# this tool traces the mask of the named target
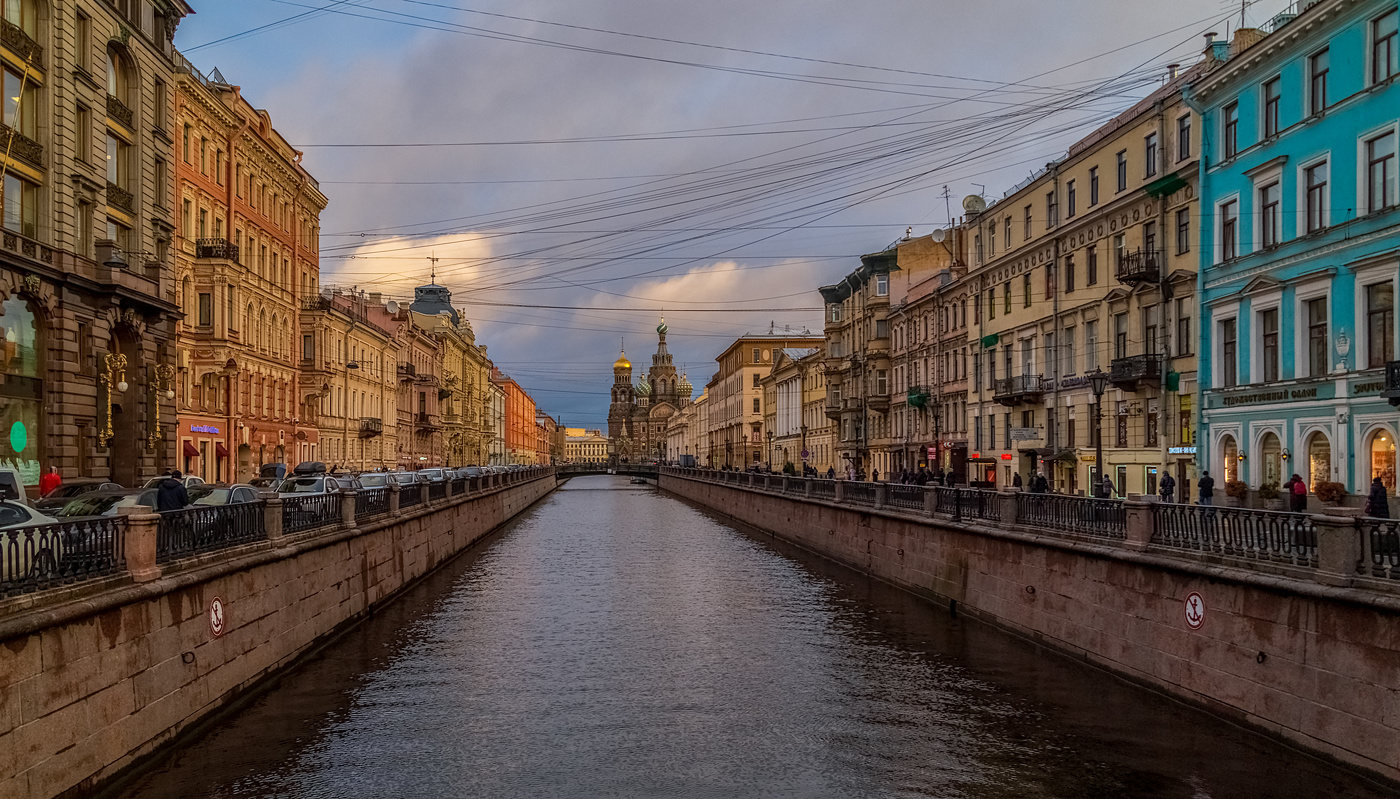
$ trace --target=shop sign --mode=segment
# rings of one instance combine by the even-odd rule
[[[1195,455],[1197,450],[1196,446],[1177,446],[1168,448],[1168,454],[1183,455],[1187,454],[1191,455]]]
[[[1088,385],[1088,380],[1087,376],[1063,377],[1059,382],[1059,387],[1063,389],[1076,388]]]
[[[1041,438],[1040,432],[1037,428],[1013,427],[1010,431],[1010,437],[1012,441],[1020,441],[1037,440]]]
[[[1008,461],[1013,459],[1013,455],[1009,453],[1004,453],[1000,455],[1001,460],[1005,460]]]
[[[1087,454],[1085,455],[1081,455],[1079,459],[1081,462],[1090,463],[1096,463],[1096,454]]]
[[[1312,386],[1238,392],[1225,394],[1217,394],[1210,396],[1212,403],[1222,407],[1303,401],[1318,399],[1332,399],[1335,393],[1334,384],[1327,383]]]
[[[193,433],[204,433],[217,435],[220,434],[220,430],[216,427],[204,425],[194,425],[190,428]]]
[[[1371,381],[1373,382],[1359,383],[1353,387],[1353,394],[1357,395],[1370,394],[1379,394],[1385,387],[1384,381]]]

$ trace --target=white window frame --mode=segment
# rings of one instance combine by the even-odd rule
[[[1307,176],[1308,170],[1319,165],[1326,164],[1328,168],[1328,179],[1324,194],[1322,213],[1322,227],[1318,232],[1324,231],[1331,226],[1330,212],[1333,186],[1335,181],[1335,175],[1330,150],[1298,163],[1296,171],[1296,206],[1295,239],[1308,235]]]
[[[1224,263],[1223,252],[1223,234],[1224,226],[1221,214],[1222,208],[1232,202],[1236,204],[1236,249],[1235,258],[1238,259],[1246,254],[1244,246],[1243,236],[1239,235],[1240,229],[1239,219],[1244,213],[1240,195],[1237,191],[1216,201],[1213,211],[1213,243],[1212,264],[1219,265]]]
[[[1383,260],[1355,270],[1353,307],[1355,315],[1353,322],[1354,338],[1352,367],[1354,371],[1362,371],[1368,368],[1361,365],[1369,362],[1369,343],[1366,298],[1366,289],[1370,286],[1390,282],[1394,296],[1400,296],[1400,265],[1395,256],[1391,255]],[[1400,353],[1400,319],[1392,328],[1392,353]]]
[[[1323,379],[1331,372],[1332,360],[1332,332],[1335,328],[1334,305],[1331,301],[1331,276],[1323,276],[1294,286],[1293,310],[1294,346],[1294,379],[1314,378]],[[1327,366],[1322,375],[1313,376],[1307,373],[1309,368],[1303,364],[1309,360],[1309,326],[1306,309],[1308,302],[1319,298],[1324,299],[1328,310],[1327,329],[1328,354]]]
[[[1223,382],[1223,344],[1220,334],[1220,327],[1223,322],[1234,320],[1236,325],[1236,385],[1230,388],[1236,388],[1245,384],[1240,380],[1241,374],[1239,355],[1241,305],[1237,301],[1211,309],[1210,336],[1211,336],[1212,368],[1210,378],[1210,387],[1220,391],[1227,388]]]
[[[1397,11],[1393,3],[1388,9],[1367,18],[1366,22],[1364,67],[1365,71],[1364,78],[1367,89],[1395,79],[1395,74],[1378,83],[1374,80],[1375,70],[1375,23],[1391,12]],[[1400,39],[1397,39],[1397,46],[1400,46]]]
[[[1251,298],[1251,324],[1250,337],[1251,345],[1249,369],[1249,383],[1264,383],[1263,360],[1263,329],[1260,316],[1266,311],[1273,310],[1278,313],[1279,337],[1278,343],[1279,349],[1278,380],[1285,379],[1284,335],[1288,322],[1282,302],[1282,291],[1276,289]]]
[[[1400,119],[1371,129],[1360,134],[1357,139],[1357,218],[1390,211],[1400,204],[1400,170]],[[1368,142],[1389,134],[1395,141],[1396,146],[1395,165],[1397,172],[1397,178],[1391,192],[1390,201],[1385,210],[1372,212],[1368,210],[1369,200],[1369,160],[1366,149]]]
[[[1276,246],[1288,240],[1284,232],[1283,224],[1285,213],[1283,206],[1285,200],[1283,174],[1285,163],[1278,162],[1248,174],[1252,182],[1250,207],[1246,210],[1243,206],[1239,207],[1241,217],[1247,212],[1251,219],[1251,242],[1250,252],[1256,252],[1264,249],[1262,204],[1260,202],[1260,190],[1272,183],[1277,183],[1280,207],[1278,218],[1278,225]],[[1241,239],[1238,256],[1243,256],[1245,252]]]

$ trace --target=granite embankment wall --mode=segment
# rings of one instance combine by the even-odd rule
[[[1126,539],[1109,541],[994,521],[958,521],[919,509],[855,507],[836,501],[804,497],[802,488],[781,492],[687,477],[685,472],[664,469],[658,485],[668,492],[928,598],[1080,658],[1088,662],[1393,781],[1400,781],[1400,590],[1359,573],[1356,558],[1335,556],[1331,575],[1166,551],[1152,543],[1151,531],[1134,530],[1153,518],[1150,503],[1129,503]],[[1352,528],[1339,524],[1320,527],[1322,562],[1313,572],[1327,571],[1329,553],[1352,542],[1327,537],[1353,535]],[[1205,613],[1198,630],[1187,622],[1186,602],[1198,593]]]
[[[556,476],[547,472],[530,479],[395,511],[370,522],[282,536],[168,564],[143,583],[124,573],[101,581],[0,600],[0,797],[82,796],[231,701],[422,576],[504,524],[556,488]],[[209,609],[216,596],[223,603],[222,635],[213,635]]]

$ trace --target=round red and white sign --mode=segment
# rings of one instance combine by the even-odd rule
[[[211,600],[208,612],[208,618],[210,629],[214,637],[221,636],[225,628],[225,620],[224,607],[221,598],[216,596]]]
[[[1194,630],[1200,629],[1204,625],[1206,613],[1206,607],[1202,596],[1196,592],[1192,592],[1187,595],[1184,604],[1184,615],[1188,627]]]

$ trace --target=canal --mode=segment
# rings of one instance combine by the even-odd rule
[[[121,789],[120,797],[838,797],[1137,797],[1187,799],[1258,797],[1381,797],[1395,794],[1336,767],[980,624],[951,619],[943,609],[763,536],[743,532],[696,508],[619,477],[577,477],[484,544],[439,571],[193,740],[186,741]]]

